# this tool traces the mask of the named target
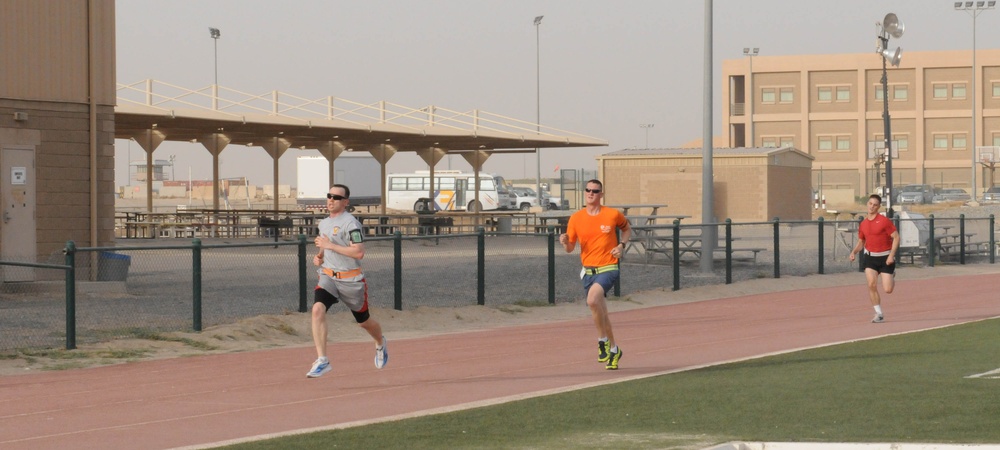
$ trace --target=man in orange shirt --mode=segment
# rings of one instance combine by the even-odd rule
[[[853,262],[857,253],[864,250],[863,263],[869,291],[870,300],[875,310],[875,315],[872,320],[873,323],[880,323],[884,321],[877,284],[880,277],[886,294],[891,294],[894,289],[894,275],[896,256],[900,241],[899,234],[892,220],[880,214],[881,197],[875,193],[869,197],[867,204],[867,217],[859,224],[858,243],[849,255],[849,259]]]
[[[622,353],[615,341],[605,299],[608,290],[612,288],[620,275],[620,268],[618,263],[630,237],[631,231],[628,221],[620,211],[601,205],[603,185],[599,180],[594,179],[587,182],[585,192],[585,207],[571,216],[568,222],[566,233],[560,235],[560,241],[567,253],[573,252],[578,241],[581,247],[581,259],[584,269],[582,276],[583,285],[598,333],[599,362],[605,362],[607,370],[617,370]],[[618,241],[617,232],[621,229],[621,242]]]

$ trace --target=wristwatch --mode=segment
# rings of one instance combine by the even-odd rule
[[[628,241],[623,241],[618,245],[621,245],[623,249],[624,248],[627,246]]]

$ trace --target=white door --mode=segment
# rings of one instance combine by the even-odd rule
[[[36,262],[36,220],[35,216],[36,204],[35,190],[36,186],[34,162],[34,148],[21,146],[5,146],[0,153],[0,193],[3,203],[0,212],[0,235],[2,250],[0,256],[4,261]],[[34,281],[34,269],[29,267],[1,266],[4,282],[27,281]]]

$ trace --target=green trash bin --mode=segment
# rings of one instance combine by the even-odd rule
[[[98,264],[97,281],[126,281],[131,261],[131,257],[127,255],[110,252],[100,252],[98,256]]]

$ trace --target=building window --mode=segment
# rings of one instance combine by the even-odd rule
[[[908,87],[904,85],[905,86],[893,86],[893,99],[899,101],[904,101],[908,99]]]
[[[876,85],[874,90],[875,94],[875,99],[880,101],[883,100],[883,92],[882,85],[878,84],[880,85]]]
[[[963,132],[963,134],[956,134],[952,135],[952,145],[951,150],[966,150],[966,136]]]
[[[893,135],[893,139],[896,143],[896,150],[900,152],[907,151],[908,149],[908,135],[904,134],[898,135]]]
[[[833,136],[818,136],[818,151],[828,152],[832,151],[833,147]]]
[[[818,87],[818,102],[832,102],[833,96],[833,87]]]
[[[1000,134],[994,134],[993,137],[993,146],[1000,146]]]
[[[784,136],[780,137],[780,146],[783,147],[793,147],[794,145],[793,138],[790,136]]]
[[[779,94],[780,94],[779,101],[780,99],[780,103],[792,103],[794,99],[793,93],[793,89],[789,87],[785,88],[780,88]]]
[[[957,83],[952,85],[952,98],[959,99],[964,99],[966,96],[966,85],[963,83]]]
[[[836,89],[836,102],[850,102],[850,86],[838,86]]]
[[[837,151],[840,152],[850,151],[851,147],[850,142],[851,144],[850,136],[837,136],[836,141],[837,147]]]
[[[776,101],[775,92],[775,88],[762,88],[761,93],[761,102],[767,104],[774,104]]]
[[[933,137],[933,149],[938,150],[948,150],[948,136],[943,134],[934,134]]]
[[[772,148],[777,147],[776,142],[777,142],[775,137],[762,137],[762,147],[768,148]]]
[[[947,99],[947,84],[933,84],[933,99],[940,100]]]
[[[1000,97],[1000,82],[993,82],[992,85],[992,95],[995,99],[996,98]]]
[[[891,145],[895,148],[894,156],[896,152],[904,152],[908,150],[908,134],[897,134],[893,136],[893,141]],[[884,149],[885,146],[884,135],[876,134],[874,138],[876,147],[878,149]]]

